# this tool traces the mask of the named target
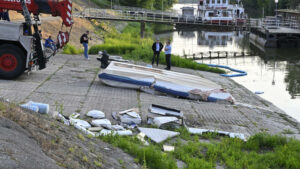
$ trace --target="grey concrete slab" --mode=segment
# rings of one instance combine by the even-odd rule
[[[58,94],[41,92],[35,92],[29,97],[31,98],[27,98],[26,101],[33,101],[45,103],[59,107],[61,104],[64,108],[64,106],[72,106],[77,107],[78,104],[79,106],[79,103],[84,102],[85,98],[85,96],[68,95],[64,94]]]
[[[85,96],[87,94],[88,90],[88,86],[74,86],[70,87],[69,85],[63,84],[47,83],[39,87],[36,91],[37,92],[51,93],[56,94],[76,95]]]
[[[30,95],[31,91],[22,91],[14,90],[0,89],[0,97],[5,98],[3,99],[8,99],[10,101],[18,103],[23,102],[28,95]]]
[[[0,89],[4,89],[20,91],[32,91],[37,88],[40,84],[41,83],[26,82],[22,82],[16,81],[12,83],[12,81],[5,81],[1,80],[0,83]]]

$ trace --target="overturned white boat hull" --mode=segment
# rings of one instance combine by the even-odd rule
[[[99,75],[100,80],[105,84],[116,87],[132,88],[137,89],[144,89],[142,88],[152,89],[156,91],[180,97],[200,100],[213,102],[220,101],[228,101],[232,103],[234,102],[234,100],[230,93],[224,91],[221,86],[213,82],[198,76],[186,74],[170,71],[151,68],[146,67],[132,64],[115,62],[111,62],[109,66]]]

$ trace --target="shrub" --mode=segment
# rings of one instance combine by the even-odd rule
[[[69,44],[68,44],[63,48],[63,52],[61,53],[66,54],[82,54],[83,52],[83,50],[81,49],[77,49],[73,46]]]

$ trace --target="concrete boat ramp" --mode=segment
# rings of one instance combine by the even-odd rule
[[[91,60],[87,61],[80,55],[59,55],[51,59],[47,69],[40,71],[36,71],[29,75],[25,74],[13,81],[4,80],[0,80],[0,97],[16,103],[23,103],[29,101],[41,102],[50,104],[50,111],[63,110],[63,115],[69,115],[75,112],[81,113],[83,119],[85,114],[91,110],[102,110],[110,120],[115,123],[111,115],[112,112],[118,112],[132,108],[137,107],[142,111],[142,118],[145,122],[148,110],[152,104],[155,104],[180,110],[184,113],[186,125],[189,127],[224,131],[238,133],[242,133],[248,136],[265,131],[274,134],[280,133],[300,139],[300,124],[273,105],[267,101],[254,94],[242,86],[236,83],[232,80],[213,73],[197,71],[179,68],[173,68],[173,71],[192,74],[206,78],[220,85],[233,95],[238,103],[234,105],[227,103],[219,103],[203,102],[164,96],[159,96],[137,91],[136,90],[110,87],[101,83],[97,76],[101,72],[100,67],[100,63],[96,61],[96,56],[91,56]]]

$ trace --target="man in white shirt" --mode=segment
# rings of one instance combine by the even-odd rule
[[[167,66],[165,69],[167,70],[171,70],[171,54],[172,48],[170,40],[169,39],[165,47],[166,62]]]

